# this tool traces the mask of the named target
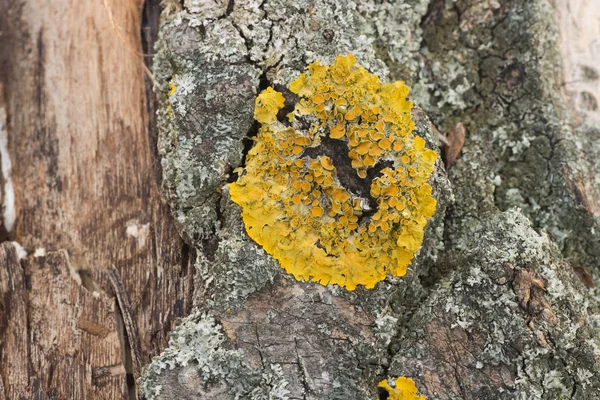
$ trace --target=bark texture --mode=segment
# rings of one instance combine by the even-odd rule
[[[0,142],[2,213],[0,256],[0,398],[116,399],[141,397],[149,399],[386,399],[377,386],[380,380],[408,376],[428,399],[596,399],[600,390],[600,307],[596,285],[599,277],[600,154],[597,2],[586,0],[504,0],[305,0],[163,0],[160,30],[158,1],[103,1],[87,2],[17,0],[0,3]],[[330,63],[336,56],[350,53],[385,81],[404,79],[411,87],[417,133],[444,156],[431,179],[439,208],[427,226],[425,239],[406,276],[386,279],[371,290],[360,287],[354,291],[295,280],[246,235],[238,206],[231,202],[225,184],[235,179],[258,129],[253,117],[255,96],[268,85],[282,91],[314,60]],[[152,66],[156,84],[144,78],[144,60],[150,66],[153,47],[157,53]],[[447,134],[442,145],[435,131]]]
[[[599,309],[593,286],[598,275],[597,160],[596,130],[586,114],[575,119],[563,84],[557,21],[564,3],[472,0],[446,1],[351,1],[319,0],[292,3],[281,1],[188,1],[171,5],[163,15],[154,71],[161,87],[158,91],[159,152],[163,169],[163,191],[187,241],[197,250],[196,268],[201,279],[194,292],[195,310],[172,334],[170,346],[145,369],[141,387],[146,398],[226,399],[376,399],[378,381],[404,376],[414,379],[421,393],[432,399],[594,399],[600,390]],[[265,87],[285,88],[314,60],[330,63],[337,55],[355,54],[361,64],[386,80],[404,79],[412,89],[411,96],[421,108],[413,111],[418,133],[428,139],[429,146],[439,146],[432,125],[448,134],[450,155],[448,177],[440,162],[432,181],[439,206],[435,217],[428,225],[424,244],[405,277],[383,281],[373,289],[352,291],[293,280],[245,234],[239,208],[229,200],[225,184],[235,178],[234,169],[242,164],[257,128],[252,119],[255,95]],[[466,128],[464,147],[459,146],[462,127]]]

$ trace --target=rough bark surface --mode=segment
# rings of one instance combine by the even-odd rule
[[[144,22],[144,42],[149,43],[156,34],[158,2],[124,1],[86,2],[21,0],[0,2],[0,129],[2,136],[2,166],[3,238],[18,242],[30,256],[17,260],[9,242],[2,245],[0,292],[0,398],[120,399],[135,395],[135,377],[142,365],[165,347],[175,319],[190,312],[194,270],[189,260],[193,252],[181,239],[166,206],[160,201],[154,133],[148,130],[147,106],[140,29]]]
[[[158,95],[159,152],[162,158],[163,190],[187,241],[197,250],[196,267],[201,278],[194,294],[196,310],[172,334],[170,346],[145,369],[141,391],[149,398],[230,399],[377,399],[377,382],[406,375],[414,380],[421,393],[433,399],[558,399],[594,399],[600,390],[599,307],[593,286],[599,272],[597,201],[597,130],[586,115],[574,117],[563,84],[557,21],[564,3],[472,0],[446,1],[348,1],[322,0],[292,3],[281,1],[187,1],[169,6],[163,15],[154,71],[161,86]],[[225,184],[235,178],[233,170],[242,164],[256,129],[252,119],[255,94],[266,87],[285,88],[312,61],[328,62],[351,51],[360,63],[385,80],[406,80],[420,109],[413,110],[418,132],[434,147],[439,145],[425,112],[441,132],[466,128],[464,145],[447,174],[440,163],[432,182],[439,205],[436,217],[429,223],[423,247],[404,278],[386,280],[371,290],[352,291],[293,280],[245,234],[239,208],[229,200]],[[456,157],[458,132],[448,135],[450,158]],[[586,76],[597,79],[588,67]]]

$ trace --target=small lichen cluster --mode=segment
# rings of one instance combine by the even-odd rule
[[[193,365],[196,372],[206,381],[213,379],[226,379],[230,373],[230,369],[240,369],[240,357],[238,351],[225,349],[222,345],[226,341],[220,326],[212,316],[199,313],[195,313],[188,316],[171,334],[168,347],[149,364],[145,367],[143,377],[141,381],[141,392],[146,399],[153,399],[160,395],[162,388],[156,377],[166,370],[172,370],[177,367],[185,367],[189,364]]]
[[[387,272],[401,277],[421,244],[427,219],[434,215],[436,204],[428,180],[438,153],[425,147],[425,139],[413,135],[412,103],[406,99],[410,89],[401,81],[382,85],[379,78],[360,66],[352,55],[338,57],[330,67],[315,62],[289,86],[290,91],[300,97],[293,110],[286,116],[289,123],[278,114],[285,104],[285,96],[269,87],[256,98],[255,118],[261,127],[239,179],[229,186],[232,200],[243,208],[242,215],[248,234],[278,260],[284,269],[299,279],[312,279],[323,284],[337,284],[351,290],[360,284],[370,288],[385,278]],[[327,155],[310,155],[309,149],[317,149],[330,139],[344,141],[353,172],[370,190],[370,195],[376,203],[376,211],[370,208],[368,199],[344,187],[340,182],[336,166]],[[366,173],[377,165],[384,166],[369,184]]]
[[[378,386],[384,389],[388,392],[387,400],[426,400],[426,397],[418,394],[418,390],[413,380],[409,378],[403,377],[398,377],[394,382],[394,387],[390,386],[387,380],[380,382]]]

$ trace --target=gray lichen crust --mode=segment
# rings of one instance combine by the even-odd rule
[[[587,267],[596,276],[600,276],[600,233],[597,207],[593,207],[594,187],[598,190],[597,176],[594,172],[600,165],[593,157],[595,145],[580,148],[591,140],[585,128],[573,131],[570,122],[570,112],[563,99],[555,10],[551,2],[544,0],[529,2],[468,1],[444,2],[425,17],[420,57],[423,66],[415,83],[418,102],[442,130],[447,131],[457,122],[463,122],[470,134],[464,154],[469,151],[469,142],[476,141],[490,143],[487,165],[482,168],[490,170],[495,188],[494,203],[501,211],[517,206],[531,219],[535,227],[545,230],[575,267]]]
[[[557,89],[559,72],[551,5],[545,0],[501,4],[493,0],[445,1],[413,0],[383,1],[303,0],[185,0],[183,10],[163,15],[153,71],[159,83],[159,150],[163,171],[163,192],[187,241],[197,249],[196,313],[185,318],[172,334],[170,346],[146,367],[140,390],[147,399],[376,399],[379,380],[409,376],[427,398],[590,399],[600,390],[600,306],[574,274],[572,266],[596,267],[600,248],[591,187],[590,172],[597,170],[598,145],[585,136],[591,128],[570,129],[568,112]],[[383,80],[404,79],[412,89],[412,98],[443,132],[461,121],[468,128],[467,144],[447,177],[440,161],[431,179],[439,210],[427,226],[423,245],[405,277],[386,279],[371,290],[350,290],[294,280],[246,234],[238,206],[230,201],[226,184],[234,179],[258,127],[253,119],[255,96],[269,84],[282,92],[314,60],[329,64],[336,56],[350,54]],[[413,111],[417,134],[426,138],[429,148],[440,146],[426,114],[416,107]]]
[[[411,318],[401,335],[393,339],[394,355],[389,372],[395,376],[427,376],[424,392],[433,398],[492,399],[594,399],[600,391],[600,346],[598,305],[585,290],[554,244],[544,235],[540,235],[533,230],[528,219],[518,210],[510,209],[463,230],[453,252],[447,252],[445,261],[453,271],[442,279]]]

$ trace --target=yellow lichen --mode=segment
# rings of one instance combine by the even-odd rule
[[[436,205],[431,186],[427,183],[438,153],[425,148],[425,140],[413,134],[414,125],[410,112],[413,104],[407,100],[409,89],[402,81],[381,85],[379,78],[360,66],[352,55],[338,57],[330,67],[314,63],[290,85],[290,90],[300,97],[292,113],[288,113],[289,124],[278,121],[277,115],[284,105],[285,100],[282,94],[270,87],[257,96],[255,116],[261,127],[238,180],[230,185],[231,199],[242,207],[242,215],[248,234],[281,264],[283,268],[298,279],[313,280],[324,284],[337,284],[353,291],[359,284],[371,289],[389,273],[401,277],[421,244],[427,219],[433,216]],[[368,210],[368,201],[344,187],[339,181],[337,168],[328,156],[306,156],[306,149],[319,147],[327,134],[330,139],[340,140],[346,143],[351,164],[359,178],[366,179],[368,170],[383,161],[388,164],[372,182],[364,181],[378,208],[371,217],[363,216]]]
[[[386,390],[389,395],[388,400],[426,400],[426,397],[418,394],[418,390],[416,387],[415,383],[412,379],[404,377],[400,377],[394,381],[395,385],[393,388],[389,385],[387,380],[380,382],[378,386]]]
[[[177,89],[175,84],[170,82],[169,87],[168,97],[172,97],[175,93]]]
[[[270,124],[275,122],[277,113],[284,105],[285,100],[282,94],[269,87],[257,96],[255,108],[254,118],[262,124]]]

